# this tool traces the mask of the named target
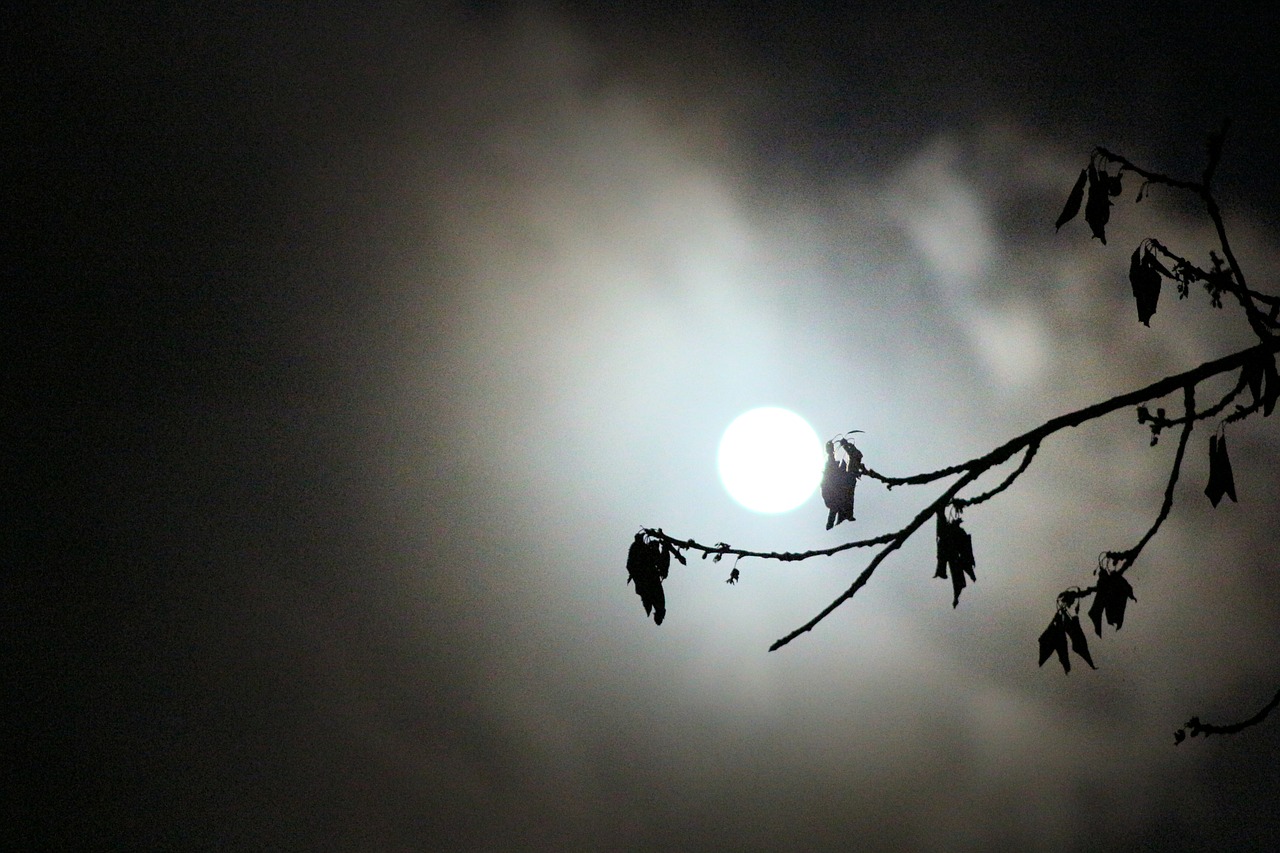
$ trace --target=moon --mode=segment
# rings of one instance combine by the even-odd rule
[[[790,511],[806,501],[818,485],[825,460],[823,446],[814,430],[800,415],[784,408],[764,407],[747,411],[732,421],[723,434],[718,451],[718,466],[720,477],[729,495],[746,509],[763,514],[775,514]]]

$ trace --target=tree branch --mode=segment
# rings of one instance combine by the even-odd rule
[[[1194,737],[1201,735],[1207,736],[1215,734],[1234,734],[1260,723],[1280,704],[1280,690],[1276,695],[1252,717],[1234,724],[1218,725],[1201,722],[1198,717],[1193,717],[1185,724],[1185,728],[1177,730],[1174,734],[1176,745],[1181,743],[1187,735]]]
[[[1021,463],[1001,484],[985,493],[972,498],[953,500],[953,506],[958,509],[982,503],[1009,488],[1030,465],[1038,451],[1039,442],[1028,444]]]
[[[938,577],[945,577],[949,567],[957,601],[974,566],[970,536],[961,528],[959,511],[994,498],[1011,487],[1033,462],[1043,440],[1065,429],[1077,427],[1129,406],[1138,406],[1138,422],[1150,425],[1153,446],[1164,429],[1182,426],[1159,511],[1137,544],[1127,550],[1100,554],[1097,584],[1085,588],[1073,587],[1059,594],[1056,616],[1039,640],[1041,663],[1055,650],[1069,673],[1067,645],[1093,667],[1079,622],[1080,599],[1095,596],[1089,615],[1100,635],[1102,618],[1118,629],[1122,624],[1126,600],[1133,600],[1132,586],[1122,578],[1169,517],[1191,433],[1198,422],[1219,416],[1249,386],[1253,397],[1251,406],[1239,405],[1221,424],[1242,420],[1256,412],[1271,414],[1280,392],[1273,356],[1280,350],[1280,298],[1251,289],[1234,254],[1212,186],[1229,123],[1208,139],[1208,160],[1200,182],[1177,179],[1141,168],[1126,158],[1099,146],[1074,186],[1054,227],[1060,227],[1079,213],[1087,184],[1089,197],[1084,216],[1095,237],[1106,243],[1104,230],[1112,198],[1121,192],[1120,174],[1128,170],[1149,183],[1161,184],[1194,193],[1203,203],[1216,232],[1222,255],[1210,250],[1211,269],[1203,269],[1171,251],[1154,238],[1145,239],[1133,253],[1129,273],[1141,323],[1150,323],[1162,278],[1175,280],[1180,298],[1188,296],[1191,283],[1203,283],[1213,307],[1222,307],[1222,292],[1230,292],[1241,305],[1258,344],[1100,402],[1055,417],[980,456],[938,470],[902,477],[888,476],[862,464],[861,454],[851,455],[845,474],[865,475],[890,489],[900,485],[922,485],[953,477],[957,478],[899,530],[826,548],[800,552],[752,551],[721,542],[711,545],[670,537],[660,529],[643,530],[659,555],[662,579],[671,556],[685,563],[682,551],[693,550],[718,562],[726,555],[793,562],[864,547],[880,548],[850,586],[811,619],[771,645],[773,652],[815,627],[862,588],[889,555],[903,546],[932,517],[938,518]],[[1280,703],[1280,692],[1251,719],[1228,725],[1203,724],[1195,717],[1186,724],[1191,736],[1234,733],[1263,721]],[[1199,383],[1238,368],[1242,372],[1232,388],[1204,411],[1196,412],[1196,391]],[[967,498],[958,497],[962,491],[1021,451],[1023,459],[996,487]],[[1184,415],[1169,419],[1162,407],[1153,415],[1143,404],[1179,391],[1183,393]],[[736,564],[727,582],[733,583],[740,577]],[[1186,738],[1187,729],[1175,732],[1175,743]],[[1110,175],[1107,164],[1119,165],[1119,174]],[[1217,504],[1211,472],[1210,498]],[[946,506],[951,505],[954,517],[947,519]],[[1225,443],[1219,456],[1225,467]],[[1265,316],[1258,305],[1270,306]]]
[[[1179,475],[1187,444],[1196,419],[1194,405],[1194,383],[1185,386],[1184,405],[1186,414],[1183,427],[1160,511],[1152,526],[1134,548],[1124,552],[1108,552],[1108,558],[1121,563],[1117,573],[1123,574],[1136,560],[1145,546],[1154,536],[1167,518],[1172,506],[1174,491]]]
[[[886,546],[877,554],[849,588],[812,619],[786,636],[774,642],[768,649],[772,652],[787,644],[801,634],[809,631],[864,586],[881,562],[892,552],[904,544],[919,527],[952,499],[959,490],[980,476],[981,471],[969,471],[938,498],[918,514],[908,525],[897,532]]]
[[[772,644],[770,651],[776,650],[802,634],[809,631],[863,587],[886,557],[905,543],[929,517],[954,500],[959,491],[1021,450],[1029,451],[1022,465],[999,487],[970,501],[984,500],[1004,488],[1029,465],[1035,450],[1044,439],[1064,429],[1076,427],[1121,409],[1165,396],[1182,387],[1187,399],[1187,414],[1177,454],[1160,513],[1152,527],[1135,548],[1118,554],[1126,560],[1124,571],[1158,530],[1170,511],[1173,491],[1194,420],[1194,388],[1199,382],[1241,366],[1251,358],[1280,350],[1280,338],[1274,338],[1254,346],[1203,364],[1182,373],[1166,377],[1141,388],[1054,418],[981,456],[932,474],[901,478],[876,478],[895,483],[924,483],[951,473],[965,472],[942,495],[930,503],[904,527],[894,532],[830,547],[802,552],[767,552],[736,548],[725,543],[708,546],[691,539],[681,540],[664,533],[661,529],[645,529],[649,535],[668,542],[674,547],[701,551],[704,555],[750,557],[788,562],[800,561],[820,556],[831,556],[854,548],[884,545],[850,587],[807,623]]]

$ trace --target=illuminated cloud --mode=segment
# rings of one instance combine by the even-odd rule
[[[1093,14],[1003,6],[1000,20],[944,5],[833,13],[783,5],[749,18],[656,10],[616,24],[609,13],[464,4],[444,10],[154,21],[139,30],[86,18],[73,33],[77,111],[119,78],[166,93],[87,113],[72,138],[105,147],[90,176],[48,191],[135,203],[81,214],[85,244],[65,255],[62,363],[76,367],[53,447],[68,484],[49,554],[67,553],[69,604],[39,642],[46,690],[67,696],[66,726],[41,713],[29,744],[71,743],[48,799],[68,850],[109,823],[127,847],[218,846],[345,849],[1044,849],[1244,847],[1275,829],[1275,727],[1250,739],[1172,751],[1170,731],[1189,714],[1245,711],[1275,688],[1277,444],[1272,423],[1232,427],[1238,505],[1207,506],[1205,436],[1194,436],[1173,516],[1130,573],[1137,595],[1122,629],[1091,645],[1098,671],[1036,669],[1036,640],[1061,589],[1089,582],[1099,551],[1133,545],[1158,507],[1171,453],[1127,412],[1053,438],[1015,490],[966,514],[978,575],[954,611],[928,536],[896,552],[858,596],[803,639],[772,655],[766,647],[842,592],[869,558],[863,551],[800,564],[737,563],[690,559],[665,581],[667,618],[655,627],[626,585],[625,550],[640,525],[749,547],[804,549],[898,528],[924,500],[917,491],[859,485],[857,527],[824,531],[820,499],[787,516],[747,515],[716,481],[715,448],[726,424],[749,407],[778,404],[800,412],[824,438],[856,427],[868,465],[900,475],[964,460],[1045,420],[1241,345],[1227,314],[1165,294],[1150,330],[1137,322],[1125,275],[1128,251],[1150,234],[1202,256],[1213,234],[1169,192],[1117,204],[1108,247],[1052,220],[1092,144],[1105,141],[1167,169],[1200,169],[1199,127],[1163,118],[1166,103],[1215,104],[1224,91],[1189,86],[1218,37],[1181,42],[1184,52],[1140,51],[1164,17],[1118,48]],[[1228,215],[1241,257],[1262,283],[1280,269],[1273,213],[1239,204]],[[1272,162],[1256,120],[1238,162]],[[1250,90],[1272,79],[1240,55]]]

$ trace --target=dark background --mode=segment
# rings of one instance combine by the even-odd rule
[[[818,498],[789,516],[753,516],[732,504],[715,479],[714,446],[730,419],[752,405],[789,405],[825,436],[858,426],[869,465],[891,474],[922,471],[967,458],[1044,420],[1248,344],[1243,320],[1167,290],[1149,330],[1135,320],[1124,265],[1140,238],[1155,235],[1204,265],[1214,242],[1191,200],[1160,189],[1135,208],[1129,183],[1104,248],[1076,221],[1055,235],[1051,223],[1093,144],[1103,144],[1161,172],[1198,177],[1208,132],[1234,119],[1217,183],[1238,256],[1259,289],[1279,265],[1275,16],[1169,3],[1158,13],[1124,4],[744,4],[704,11],[664,5],[327,4],[292,11],[246,4],[143,5],[125,14],[89,4],[6,14],[10,120],[4,136],[10,254],[5,300],[6,534],[11,820],[25,846],[50,849],[1270,849],[1280,827],[1277,725],[1173,748],[1171,731],[1193,714],[1221,722],[1249,715],[1276,690],[1278,444],[1270,421],[1230,428],[1240,502],[1211,509],[1203,497],[1208,429],[1194,435],[1173,515],[1129,575],[1138,593],[1122,632],[1093,641],[1098,670],[1035,668],[1036,642],[1060,589],[1088,582],[1098,552],[1135,543],[1157,511],[1172,448],[1122,414],[1053,440],[1018,487],[971,516],[980,579],[954,611],[923,539],[891,558],[866,590],[811,634],[773,655],[765,649],[849,585],[865,554],[789,566],[742,562],[743,583],[726,587],[727,565],[693,560],[668,580],[668,621],[655,628],[625,581],[625,549],[639,524],[742,547],[804,549],[898,528],[928,496],[863,487],[856,530],[823,531]]]

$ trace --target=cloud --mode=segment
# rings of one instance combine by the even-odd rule
[[[886,122],[858,98],[893,99],[772,60],[742,32],[710,37],[655,23],[636,37],[545,9],[473,14],[460,9],[436,22],[405,11],[361,25],[269,26],[241,73],[266,136],[282,135],[267,219],[280,249],[227,313],[269,340],[252,406],[225,389],[227,410],[189,418],[174,450],[138,464],[141,493],[184,523],[166,525],[162,598],[183,630],[155,631],[221,748],[199,753],[214,770],[183,789],[206,814],[258,841],[334,840],[351,847],[848,848],[1048,849],[1143,846],[1193,806],[1210,812],[1185,832],[1185,847],[1238,818],[1220,780],[1269,791],[1269,775],[1233,776],[1228,760],[1276,737],[1172,752],[1170,731],[1190,713],[1248,711],[1254,687],[1273,678],[1276,583],[1271,522],[1278,451],[1268,423],[1230,427],[1241,504],[1207,508],[1204,436],[1194,436],[1173,515],[1130,574],[1138,594],[1124,628],[1094,643],[1098,672],[1036,669],[1035,642],[1063,588],[1088,583],[1099,551],[1132,546],[1154,518],[1166,480],[1172,437],[1155,446],[1130,412],[1052,438],[1016,488],[965,516],[976,545],[978,578],[953,611],[927,534],[893,554],[865,589],[815,630],[775,654],[764,649],[845,590],[870,552],[787,565],[743,560],[741,584],[724,584],[730,563],[693,558],[668,579],[668,619],[655,628],[625,581],[625,548],[639,525],[757,548],[806,549],[901,527],[937,490],[863,488],[856,533],[824,531],[819,503],[777,518],[745,515],[715,481],[715,445],[730,419],[753,405],[788,405],[827,435],[858,427],[869,465],[899,475],[962,461],[1053,416],[1188,367],[1241,343],[1227,315],[1165,293],[1151,330],[1137,323],[1125,278],[1128,251],[1150,233],[1202,259],[1212,235],[1201,219],[1159,194],[1135,207],[1127,186],[1106,248],[1074,225],[1055,235],[1051,222],[1093,139],[1052,140],[1009,103],[951,122],[941,104],[899,103]],[[1242,220],[1239,252],[1269,274],[1280,262],[1273,233]],[[830,108],[787,98],[828,86],[858,110]],[[860,141],[816,165],[810,155],[842,131]],[[919,94],[931,79],[902,59]],[[879,124],[894,142],[866,153]],[[910,27],[885,29],[901,45]]]
[[[654,631],[623,582],[622,549],[637,524],[753,546],[808,547],[825,541],[798,518],[765,525],[737,517],[715,485],[711,449],[727,420],[747,405],[808,400],[826,429],[847,428],[847,409],[876,396],[873,439],[895,472],[953,461],[1060,413],[1204,360],[1227,342],[1202,307],[1165,297],[1154,332],[1136,326],[1124,281],[1126,247],[1146,228],[1188,245],[1206,245],[1206,226],[1177,212],[1117,211],[1114,249],[1050,224],[1078,158],[1008,122],[923,137],[887,174],[851,174],[845,189],[816,200],[753,177],[733,146],[750,135],[750,115],[700,131],[695,108],[622,82],[591,90],[585,66],[545,58],[589,54],[570,31],[541,25],[500,44],[517,84],[487,80],[486,93],[539,91],[537,99],[498,95],[476,146],[442,192],[423,186],[462,279],[451,330],[481,491],[516,516],[483,570],[458,554],[452,571],[519,571],[522,582],[485,610],[505,638],[492,641],[499,679],[482,691],[522,752],[523,792],[548,783],[564,793],[538,832],[583,842],[593,832],[627,832],[637,845],[803,837],[815,847],[874,830],[887,813],[906,814],[882,842],[983,848],[998,838],[1021,847],[1085,846],[1100,798],[1120,838],[1141,838],[1173,779],[1200,759],[1165,751],[1168,733],[1203,691],[1231,691],[1259,669],[1214,673],[1181,657],[1248,642],[1244,630],[1194,651],[1181,637],[1210,554],[1182,557],[1176,544],[1204,533],[1202,513],[1180,509],[1133,572],[1140,598],[1123,633],[1097,642],[1101,671],[1062,674],[1034,668],[1034,643],[1061,588],[1088,583],[1095,554],[1134,543],[1159,504],[1170,447],[1147,448],[1147,433],[1125,415],[1050,442],[1027,479],[996,506],[972,511],[980,579],[954,614],[929,582],[927,542],[896,555],[866,591],[793,649],[767,656],[763,646],[837,595],[865,555],[798,567],[744,563],[744,584],[726,588],[721,567],[695,560],[671,579],[669,623]],[[901,523],[902,497],[871,494],[865,532]],[[1246,605],[1247,576],[1218,577],[1224,613]],[[849,795],[847,813],[807,817],[801,802]],[[1226,562],[1254,560],[1228,536],[1215,552]],[[708,160],[701,141],[712,137],[729,146]],[[1008,235],[1005,224],[1036,214],[1043,228],[1024,224]],[[638,811],[611,806],[611,796],[634,798]],[[1179,508],[1197,499],[1191,486],[1179,493]]]

